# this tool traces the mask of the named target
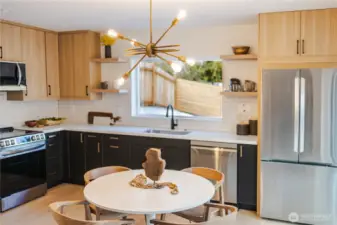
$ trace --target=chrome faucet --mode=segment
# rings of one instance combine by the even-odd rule
[[[174,109],[172,105],[170,104],[167,106],[166,117],[169,117],[169,109],[171,109],[171,115],[172,113],[171,118],[171,130],[174,130],[177,125],[178,127],[178,121],[176,120],[174,120]]]

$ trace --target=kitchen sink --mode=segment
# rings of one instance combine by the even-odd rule
[[[144,132],[147,133],[161,134],[176,135],[186,135],[190,133],[190,131],[182,131],[168,130],[152,129],[148,129]]]

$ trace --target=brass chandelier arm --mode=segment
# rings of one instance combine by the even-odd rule
[[[157,46],[154,47],[155,49],[166,48],[180,47],[180,45],[178,44],[176,45],[171,45]]]
[[[135,69],[146,56],[144,53],[144,57],[143,55],[132,68],[122,76],[124,77],[122,78],[126,79],[130,76],[131,72]]]
[[[150,0],[150,43],[152,43],[153,38],[152,23],[152,0]]]
[[[146,45],[137,41],[131,39],[122,35],[119,35],[119,38],[122,40],[126,40],[132,42],[133,42],[137,45],[141,46],[146,47]]]
[[[154,45],[156,46],[162,39],[170,30],[174,25],[175,24],[171,24],[167,29],[156,42]]]
[[[172,62],[168,60],[157,54],[154,55],[164,61],[170,65],[172,64]]]
[[[167,55],[171,57],[173,57],[184,63],[186,63],[186,61],[185,57],[181,56],[177,56],[173,54],[166,52],[160,52],[163,54]]]

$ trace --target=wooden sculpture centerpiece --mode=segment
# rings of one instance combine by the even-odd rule
[[[146,177],[147,177],[153,181],[155,183],[152,185],[156,186],[156,182],[160,180],[161,177],[165,170],[166,165],[166,161],[165,160],[161,158],[161,150],[156,148],[149,148],[145,154],[146,160],[142,165],[143,169],[144,167]]]

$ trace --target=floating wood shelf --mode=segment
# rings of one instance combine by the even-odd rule
[[[116,90],[118,89],[92,89],[91,92],[96,93],[117,93],[121,94],[128,93],[128,90],[124,89]]]
[[[117,57],[112,57],[114,58],[97,58],[91,59],[92,62],[103,63],[127,63],[128,61],[128,60]]]
[[[224,60],[256,60],[258,59],[257,55],[251,54],[247,54],[243,55],[221,55],[220,58]]]
[[[229,97],[256,97],[258,96],[258,92],[228,92],[224,91],[220,93],[223,95]]]

